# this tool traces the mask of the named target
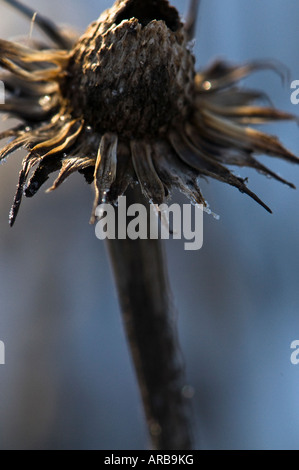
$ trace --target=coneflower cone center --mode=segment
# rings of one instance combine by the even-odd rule
[[[194,77],[194,59],[187,46],[187,42],[182,25],[178,23],[176,32],[170,28],[164,20],[152,20],[143,25],[138,18],[124,19],[118,24],[112,19],[108,17],[92,24],[75,46],[69,64],[66,77],[61,85],[63,96],[67,99],[73,115],[81,118],[97,132],[115,132],[126,137],[152,135],[165,131],[173,120],[184,118],[188,114],[192,100]]]

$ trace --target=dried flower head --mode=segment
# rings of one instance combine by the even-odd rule
[[[220,61],[198,74],[195,70],[195,61],[191,51],[189,30],[167,0],[117,0],[112,8],[104,12],[96,22],[92,23],[82,37],[76,38],[38,15],[36,21],[56,44],[55,50],[33,40],[29,46],[3,40],[0,41],[0,65],[4,70],[0,77],[4,81],[8,96],[0,110],[20,119],[22,124],[1,134],[1,138],[13,138],[0,152],[0,160],[22,146],[28,150],[28,155],[24,158],[15,199],[10,215],[10,224],[14,224],[23,194],[31,198],[54,171],[60,171],[50,190],[56,189],[73,171],[82,172],[89,183],[94,183],[96,192],[92,217],[93,222],[97,205],[104,201],[115,203],[131,183],[138,181],[143,193],[151,202],[159,204],[165,201],[173,188],[178,188],[193,202],[206,204],[198,184],[198,177],[211,177],[234,186],[254,199],[270,212],[269,208],[246,186],[246,180],[234,175],[225,165],[235,165],[252,167],[293,187],[293,185],[274,173],[255,158],[256,154],[267,154],[298,163],[299,159],[286,149],[277,139],[249,126],[276,120],[291,120],[292,115],[252,103],[264,97],[262,93],[240,88],[237,83],[253,71],[274,66],[268,63],[253,63],[240,66],[232,66]],[[28,16],[34,12],[14,1],[8,1]]]

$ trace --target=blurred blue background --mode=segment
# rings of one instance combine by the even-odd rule
[[[0,339],[6,344],[6,366],[0,366],[0,449],[145,449],[148,445],[139,394],[122,327],[116,295],[104,244],[96,239],[93,228],[88,223],[93,196],[91,188],[84,183],[82,176],[76,174],[54,193],[46,195],[42,190],[33,200],[24,200],[15,228],[9,229],[7,221],[22,156],[21,150],[0,167]],[[249,170],[240,170],[242,176],[249,176],[249,186],[274,210],[272,216],[236,190],[213,181],[202,184],[203,192],[212,209],[221,216],[220,222],[206,215],[204,222],[204,246],[199,252],[184,252],[182,242],[171,241],[166,245],[172,288],[175,298],[182,351],[185,359],[188,382],[194,387],[193,410],[197,449],[299,449],[299,367],[290,363],[290,343],[299,337],[299,224],[298,211],[299,193]],[[240,63],[253,58],[275,58],[288,66],[291,80],[299,79],[299,3],[292,0],[202,0],[198,24],[195,50],[198,66],[203,66],[218,56]],[[82,31],[113,1],[51,0],[26,0],[29,4],[58,22],[72,24]],[[255,74],[247,83],[268,92],[276,106],[299,114],[299,108],[290,104],[290,80],[283,87],[279,78],[270,72]],[[28,34],[30,24],[0,2],[0,35],[6,39]],[[299,155],[299,131],[295,124],[268,126],[269,133],[278,133],[281,139],[290,149]],[[299,186],[299,167],[262,156],[262,161]],[[188,2],[176,0],[172,2],[183,15]]]

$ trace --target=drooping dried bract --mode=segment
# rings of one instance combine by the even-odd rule
[[[245,180],[234,175],[226,166],[233,165],[252,167],[289,185],[293,186],[259,162],[255,155],[267,154],[298,163],[298,158],[286,149],[277,139],[249,126],[276,120],[292,120],[294,116],[274,109],[253,104],[264,97],[261,93],[239,87],[237,82],[257,69],[273,67],[270,63],[253,63],[242,66],[231,66],[223,62],[218,62],[202,72],[195,73],[194,59],[189,46],[189,35],[176,10],[165,0],[119,0],[94,23],[90,26],[82,37],[76,39],[43,20],[38,22],[56,42],[56,48],[49,48],[36,41],[29,46],[0,40],[0,65],[4,70],[0,77],[4,81],[7,92],[6,104],[0,106],[0,110],[20,119],[20,125],[1,134],[1,138],[13,138],[0,152],[1,160],[20,147],[28,148],[28,155],[24,158],[17,191],[10,217],[10,224],[14,223],[23,196],[32,197],[53,172],[60,171],[50,190],[57,188],[74,171],[82,172],[89,183],[94,182],[96,192],[92,217],[93,222],[97,205],[103,201],[114,203],[133,181],[138,181],[143,192],[150,201],[159,204],[165,201],[173,188],[179,188],[192,202],[206,204],[199,187],[199,177],[211,177],[236,187],[270,210],[258,197],[247,188]]]

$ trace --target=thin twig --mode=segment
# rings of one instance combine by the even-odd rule
[[[192,40],[195,36],[195,32],[198,14],[199,7],[200,3],[200,0],[191,0],[190,3],[187,15],[186,16],[185,29],[187,33],[189,40]]]
[[[173,316],[173,308],[163,250],[160,240],[127,240],[110,240],[108,244],[125,327],[132,356],[136,370],[153,447],[158,450],[184,450],[191,449],[192,434],[190,424],[189,407],[182,393],[184,382],[184,374],[177,340],[176,327]],[[146,204],[140,193],[139,188],[135,188],[130,195],[131,201],[127,199],[127,203],[134,202],[141,202]]]
[[[63,49],[68,49],[72,46],[72,42],[62,32],[59,27],[55,25],[55,23],[44,17],[29,7],[23,4],[17,0],[2,0],[2,2],[6,3],[16,9],[30,20],[34,19],[36,25],[58,46]]]

